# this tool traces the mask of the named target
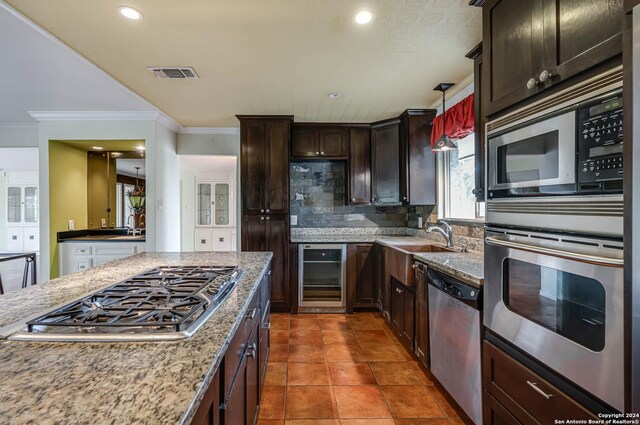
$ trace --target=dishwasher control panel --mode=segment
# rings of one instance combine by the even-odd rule
[[[427,271],[428,283],[445,293],[457,299],[478,309],[480,309],[482,302],[482,291],[481,289],[462,282],[448,275],[429,269]]]

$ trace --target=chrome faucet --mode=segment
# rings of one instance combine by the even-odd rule
[[[135,224],[135,218],[134,214],[130,214],[127,219],[127,235],[133,235],[134,237],[138,234],[142,234],[142,230],[136,229]],[[133,225],[129,226],[130,223],[133,218]]]
[[[443,227],[436,226],[438,225],[429,226],[426,231],[428,234],[433,232],[441,234],[445,238],[447,243],[447,247],[452,248],[453,246],[453,231],[451,227],[448,223],[443,220],[438,220],[437,224]]]

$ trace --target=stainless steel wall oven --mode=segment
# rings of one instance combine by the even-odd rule
[[[549,374],[583,397],[606,409],[625,411],[625,348],[623,252],[623,133],[622,68],[618,67],[487,123],[487,204],[485,238],[484,324],[491,338],[494,334],[510,349],[530,358]]]
[[[488,329],[613,408],[623,411],[624,407],[623,254],[622,241],[612,238],[581,237],[557,233],[544,233],[506,228],[488,227],[485,236],[485,295],[484,324]]]

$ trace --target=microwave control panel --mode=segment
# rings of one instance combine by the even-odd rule
[[[589,192],[618,191],[622,190],[623,164],[623,100],[621,90],[615,93],[606,95],[586,102],[578,106],[578,152],[577,171],[579,192]]]

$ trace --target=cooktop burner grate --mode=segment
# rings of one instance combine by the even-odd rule
[[[217,306],[233,288],[240,272],[234,267],[183,266],[181,267],[160,267],[144,272],[49,312],[27,323],[27,332],[45,332],[114,333],[128,332],[132,333],[183,332],[208,310]]]

